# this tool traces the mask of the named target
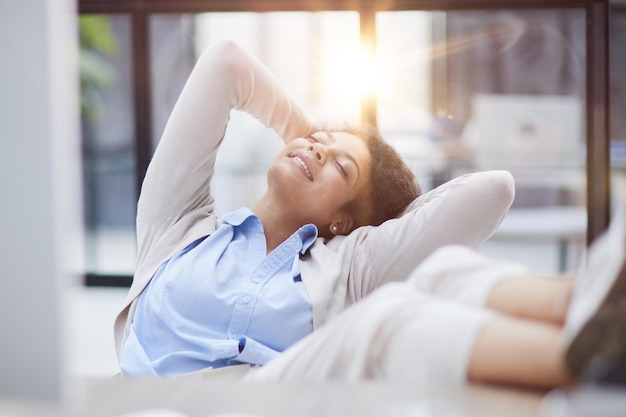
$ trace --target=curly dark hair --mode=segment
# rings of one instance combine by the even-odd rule
[[[366,225],[379,225],[388,220],[398,216],[412,201],[421,195],[421,190],[415,176],[395,149],[383,139],[378,131],[374,126],[367,125],[329,130],[336,132],[340,131],[348,133],[363,139],[366,143],[370,152],[372,163],[367,197],[360,198],[349,207],[355,220],[354,228]]]

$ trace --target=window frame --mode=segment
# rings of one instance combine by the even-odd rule
[[[149,20],[151,14],[172,13],[228,12],[319,11],[357,11],[360,17],[360,33],[362,44],[375,49],[377,12],[418,10],[427,11],[522,9],[556,9],[563,8],[584,10],[587,26],[585,46],[586,50],[586,169],[587,189],[586,200],[588,212],[587,227],[587,242],[589,243],[605,230],[610,220],[610,160],[609,107],[609,0],[397,0],[393,2],[377,2],[370,0],[335,0],[329,3],[316,0],[189,0],[78,0],[78,14],[127,14],[131,16],[134,90],[136,165],[137,193],[139,191],[152,154],[151,140],[152,132],[150,101],[151,86],[150,81]],[[435,71],[443,76],[433,79],[433,103],[439,108],[446,108],[446,85],[445,72]],[[103,286],[107,282],[117,285],[128,285],[132,277],[106,276],[87,272],[85,282]],[[371,96],[363,100],[362,107],[363,121],[376,124],[376,96]]]

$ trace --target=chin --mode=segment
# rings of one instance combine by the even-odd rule
[[[283,167],[273,167],[268,170],[266,178],[267,188],[267,193],[274,196],[280,196],[282,200],[286,200],[293,204],[295,201],[299,201],[298,192],[302,190],[302,183],[298,183],[295,179],[292,172],[290,172]]]

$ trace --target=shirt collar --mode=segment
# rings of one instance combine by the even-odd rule
[[[312,224],[307,224],[299,228],[297,232],[302,242],[302,248],[300,251],[301,255],[305,253],[315,241],[318,236],[318,230],[316,226]]]
[[[239,226],[245,222],[245,221],[251,217],[258,218],[250,209],[246,207],[241,208],[229,213],[224,216],[224,222],[232,226]]]
[[[313,224],[306,224],[296,231],[302,243],[302,247],[299,253],[304,254],[312,245],[318,236],[318,228]],[[258,220],[258,218],[248,207],[243,207],[241,208],[229,213],[224,216],[224,222],[235,227],[242,225],[246,220],[252,217]]]

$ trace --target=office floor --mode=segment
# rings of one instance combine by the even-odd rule
[[[113,334],[113,324],[116,314],[123,304],[128,290],[127,288],[110,288],[77,286],[70,289],[67,295],[69,303],[68,315],[69,325],[67,330],[69,342],[68,347],[70,351],[68,356],[70,375],[81,377],[109,377],[119,372],[115,352]]]

